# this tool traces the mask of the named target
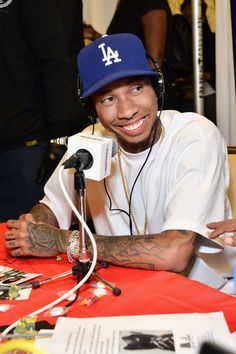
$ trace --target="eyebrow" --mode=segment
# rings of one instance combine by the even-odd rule
[[[127,84],[132,84],[134,82],[141,81],[139,80],[144,81],[147,82],[146,77],[142,76],[136,76],[134,77],[129,77],[127,80]],[[113,89],[111,89],[101,88],[97,94],[100,95],[108,94],[108,93],[112,92]]]

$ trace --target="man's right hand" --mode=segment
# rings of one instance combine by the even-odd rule
[[[9,254],[14,257],[28,256],[41,257],[51,257],[57,254],[66,252],[67,248],[67,243],[70,232],[61,230],[53,226],[40,222],[36,223],[36,222],[32,214],[22,214],[18,220],[8,220],[7,223],[9,230],[5,232],[4,236],[6,241],[6,246],[9,250]]]

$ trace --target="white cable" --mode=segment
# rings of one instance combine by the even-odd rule
[[[82,217],[74,205],[69,196],[64,186],[63,179],[62,181],[62,176],[63,166],[61,166],[59,170],[59,182],[65,197],[67,201],[85,229],[91,241],[93,250],[93,259],[91,263],[91,265],[87,273],[81,281],[74,287],[66,293],[57,299],[45,306],[25,316],[32,316],[37,315],[43,312],[56,305],[63,300],[68,297],[87,281],[91,275],[96,265],[97,259],[97,249],[95,240],[93,235],[91,231]],[[9,333],[17,324],[21,319],[22,318],[20,318],[4,330],[1,335],[3,336]],[[0,341],[1,343],[1,338]]]
[[[82,225],[85,229],[87,233],[88,234],[90,235],[90,239],[93,238],[94,240],[94,237],[86,223],[71,200],[71,199],[66,190],[64,186],[63,179],[62,181],[62,176],[63,166],[61,166],[59,170],[59,182],[64,195],[67,201],[71,208],[74,212],[78,219],[80,221]],[[96,248],[96,244],[95,242],[95,246]]]

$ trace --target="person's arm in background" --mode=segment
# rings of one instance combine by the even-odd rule
[[[236,219],[227,219],[229,220],[225,220],[217,222],[212,222],[207,224],[207,226],[208,228],[214,230],[209,234],[209,238],[213,239],[225,233],[232,232],[236,232]],[[232,235],[234,236],[225,236],[223,239],[225,244],[231,246],[236,246],[236,235]]]
[[[96,31],[91,24],[88,24],[84,23],[83,26],[83,33],[85,40],[91,41],[91,42],[101,37],[102,35],[102,34]]]
[[[166,43],[168,24],[167,11],[159,9],[161,10],[153,10],[146,13],[141,17],[141,20],[144,34],[145,46],[150,55],[156,60],[161,69],[164,60]],[[153,66],[152,62],[149,63]]]

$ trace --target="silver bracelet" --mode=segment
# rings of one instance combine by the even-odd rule
[[[79,254],[79,242],[80,244],[79,235],[79,231],[77,230],[73,230],[71,234],[68,241],[67,252],[67,256],[70,263],[74,262],[77,258],[78,260]]]

